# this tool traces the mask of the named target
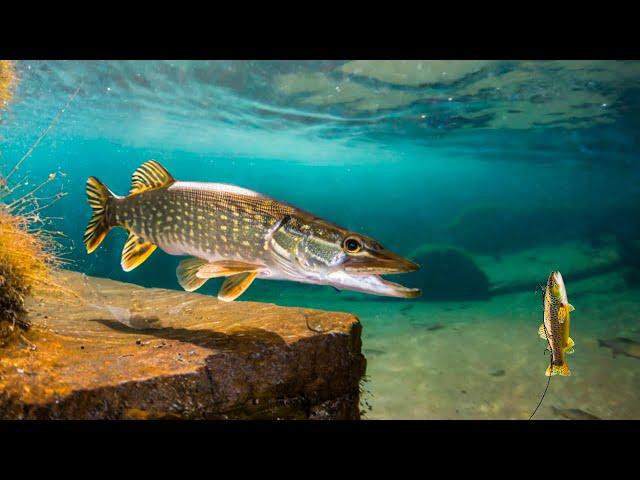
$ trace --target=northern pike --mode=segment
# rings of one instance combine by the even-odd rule
[[[575,309],[568,301],[565,285],[560,272],[555,271],[550,273],[546,287],[543,301],[544,311],[544,321],[538,331],[540,337],[548,341],[552,357],[550,364],[547,368],[545,375],[549,376],[557,374],[567,376],[571,374],[570,370],[564,355],[572,353],[575,343],[569,336],[570,326],[570,313]]]
[[[132,184],[128,197],[117,196],[95,177],[88,178],[86,189],[89,205],[94,209],[83,239],[88,253],[94,252],[112,227],[121,227],[130,232],[121,256],[121,265],[124,271],[130,271],[139,266],[159,247],[170,255],[189,256],[177,266],[178,283],[187,291],[195,291],[211,278],[226,277],[218,294],[219,299],[230,302],[240,296],[256,278],[291,281],[332,286],[336,288],[392,297],[413,298],[420,295],[420,289],[406,287],[381,278],[382,274],[400,273],[418,270],[418,265],[386,249],[376,240],[338,226],[297,208],[248,189],[226,184],[176,181],[168,171],[156,161],[150,160],[138,168],[132,176]]]

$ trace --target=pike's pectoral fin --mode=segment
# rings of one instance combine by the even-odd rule
[[[191,292],[196,290],[202,286],[207,280],[207,278],[201,278],[197,276],[199,270],[208,263],[207,261],[195,257],[182,260],[179,264],[176,270],[177,280],[184,290]]]
[[[171,174],[161,165],[156,160],[149,160],[140,166],[132,175],[132,183],[130,191],[130,195],[167,186],[175,182],[175,180]]]
[[[144,262],[155,250],[157,246],[150,242],[145,241],[140,237],[133,233],[130,233],[122,252],[121,261],[121,265],[124,271],[128,272],[134,269]]]
[[[545,328],[544,324],[541,324],[538,330],[538,333],[539,337],[545,340],[547,339]]]
[[[247,272],[256,272],[262,268],[262,265],[258,265],[239,261],[229,261],[223,260],[217,262],[207,263],[201,267],[197,273],[197,277],[207,279],[225,276],[229,276]]]
[[[246,272],[233,275],[226,278],[218,294],[218,299],[229,302],[234,300],[247,290],[257,275],[258,271],[253,271],[251,272]]]

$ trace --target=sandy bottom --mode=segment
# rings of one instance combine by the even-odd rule
[[[542,319],[541,295],[531,292],[497,296],[486,302],[446,302],[437,303],[369,300],[337,297],[323,307],[358,314],[363,324],[363,348],[368,364],[363,402],[367,403],[365,419],[527,419],[537,404],[548,380],[544,374],[550,358],[545,353],[545,342],[536,335]],[[640,341],[640,290],[627,290],[617,273],[568,284],[570,302],[577,308],[572,315],[571,336],[576,341],[575,353],[567,358],[573,374],[568,377],[554,376],[536,419],[563,419],[554,409],[579,409],[603,419],[640,419],[640,359],[623,356],[613,357],[611,350],[598,346],[598,340],[625,336]]]

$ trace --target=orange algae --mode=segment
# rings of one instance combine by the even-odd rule
[[[15,334],[21,336],[20,330],[29,327],[26,320],[25,297],[38,292],[46,291],[76,295],[54,282],[54,270],[62,263],[58,253],[58,245],[50,233],[43,229],[35,228],[35,224],[44,223],[39,212],[62,197],[64,193],[58,193],[48,205],[40,206],[40,198],[36,197],[36,192],[55,179],[56,175],[52,174],[36,188],[27,193],[17,194],[27,183],[20,181],[10,182],[11,176],[16,173],[20,165],[32,152],[33,146],[5,177],[0,171],[0,346]],[[0,59],[0,109],[5,108],[11,98],[17,80],[14,62]]]
[[[6,106],[11,99],[13,94],[13,88],[16,83],[16,76],[14,64],[12,61],[4,60],[0,60],[0,108]]]
[[[24,320],[25,309],[24,304],[25,297],[31,293],[37,288],[47,288],[51,283],[51,271],[57,262],[57,258],[53,251],[51,240],[42,233],[37,231],[30,231],[28,217],[11,214],[6,206],[0,205],[0,340],[12,331],[15,325],[26,327]]]

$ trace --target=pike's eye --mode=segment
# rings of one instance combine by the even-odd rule
[[[362,247],[359,241],[354,238],[350,237],[349,237],[344,240],[343,246],[344,250],[349,253],[356,253],[361,250]]]

